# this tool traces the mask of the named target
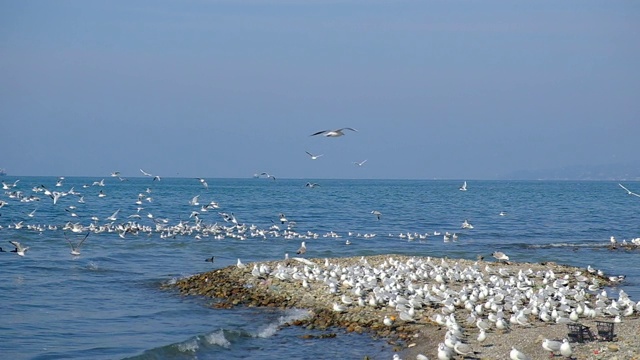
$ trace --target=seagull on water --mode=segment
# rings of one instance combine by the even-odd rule
[[[80,254],[80,248],[83,243],[87,238],[91,232],[87,232],[87,233],[83,239],[76,245],[73,244],[66,235],[66,233],[63,233],[65,237],[71,248],[71,252],[70,253],[75,256],[79,256]]]
[[[308,154],[312,160],[315,160],[324,155],[322,154],[315,155],[307,151],[305,151],[307,155]]]
[[[334,130],[327,130],[319,131],[315,133],[310,135],[310,136],[323,135],[326,137],[339,137],[345,135],[343,130],[350,130],[356,132],[357,132],[357,130],[353,128],[347,127],[343,128],[342,128]]]
[[[15,249],[10,252],[15,252],[20,256],[25,256],[25,252],[29,249],[29,247],[25,247],[21,245],[22,244],[16,241],[11,241],[9,242],[15,246]]]
[[[640,197],[640,194],[635,193],[631,191],[621,184],[618,184],[620,187],[627,191],[628,195],[632,195],[635,196]]]
[[[285,224],[288,220],[285,215],[286,214],[280,213],[279,216],[279,222],[280,220],[281,224]]]

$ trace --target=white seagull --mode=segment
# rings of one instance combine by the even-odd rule
[[[300,248],[298,249],[296,253],[301,255],[306,253],[306,245],[304,241],[301,244]]]
[[[29,249],[29,247],[25,247],[20,244],[19,242],[15,241],[11,241],[9,242],[15,246],[15,249],[11,251],[14,252],[15,252],[20,256],[25,256],[25,252]]]
[[[120,210],[119,208],[118,210],[117,210],[110,216],[105,219],[111,221],[115,221],[117,220],[117,216]]]
[[[361,167],[362,166],[368,161],[366,159],[360,162],[352,162],[356,165]]]
[[[141,173],[146,176],[152,177],[153,175],[144,171],[143,169],[140,169]]]
[[[461,191],[467,191],[467,183],[468,182],[464,181],[462,186],[458,189]]]
[[[620,187],[627,191],[628,195],[632,195],[635,196],[640,197],[640,194],[635,193],[631,191],[621,184],[618,184]]]
[[[382,214],[381,212],[377,210],[374,210],[370,212],[377,217],[377,220],[380,220]]]
[[[207,189],[208,189],[208,184],[204,178],[197,178],[203,186]]]
[[[562,342],[552,340],[548,339],[544,339],[542,343],[542,348],[550,352],[552,356],[555,356],[555,353],[560,351],[561,346]]]
[[[345,135],[343,131],[346,130],[350,130],[356,132],[357,132],[357,130],[353,128],[347,127],[343,128],[342,128],[334,130],[327,130],[319,131],[315,133],[310,135],[310,136],[323,135],[326,137],[339,137]]]
[[[68,242],[71,248],[71,252],[70,253],[75,256],[79,256],[80,254],[80,248],[83,243],[87,238],[89,236],[90,232],[87,232],[87,233],[83,239],[76,245],[73,244],[66,235],[66,233],[64,233],[65,238]]]
[[[514,347],[512,347],[512,349],[510,353],[510,359],[513,360],[530,360],[530,357],[521,352]]]
[[[307,151],[305,151],[307,155],[308,154],[312,160],[315,160],[324,155],[322,154],[315,155]]]
[[[502,252],[498,251],[494,251],[496,252],[493,252],[492,256],[498,260],[505,261],[505,262],[509,261],[509,256],[508,256]]]
[[[565,357],[570,357],[572,354],[572,349],[570,344],[566,338],[564,338],[562,343],[560,347],[560,354]]]

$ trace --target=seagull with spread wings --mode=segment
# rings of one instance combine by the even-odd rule
[[[635,193],[631,191],[621,184],[618,184],[620,187],[627,191],[628,194],[631,195],[635,196],[640,197],[640,194]]]
[[[80,254],[80,248],[83,243],[87,238],[91,232],[89,231],[81,241],[76,245],[73,244],[66,235],[66,233],[64,233],[65,238],[68,242],[71,248],[71,254],[75,256],[79,256]]]
[[[315,160],[324,155],[322,154],[315,155],[307,151],[306,150],[306,154],[308,154],[312,160]]]
[[[326,137],[339,137],[345,135],[343,130],[350,130],[356,132],[357,132],[357,130],[353,128],[347,127],[343,128],[342,128],[334,130],[327,130],[319,131],[315,133],[310,135],[310,136],[323,135]]]

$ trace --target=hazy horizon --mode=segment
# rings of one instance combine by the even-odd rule
[[[106,176],[117,170],[125,177],[140,176],[139,168],[164,177],[245,178],[265,171],[279,178],[420,179],[496,179],[520,172],[534,172],[578,166],[602,167],[611,164],[638,164],[635,151],[640,133],[640,41],[640,3],[627,1],[510,2],[370,1],[347,0],[330,2],[193,0],[189,1],[87,2],[74,0],[55,2],[0,1],[0,125],[0,166],[12,176]],[[353,127],[341,137],[309,136],[317,131]],[[314,161],[305,152],[324,155]]]

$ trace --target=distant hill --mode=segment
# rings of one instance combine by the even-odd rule
[[[506,174],[500,179],[511,180],[618,180],[635,181],[640,180],[640,163],[629,163],[619,164],[593,165],[577,165],[558,168],[535,170],[521,170]]]

